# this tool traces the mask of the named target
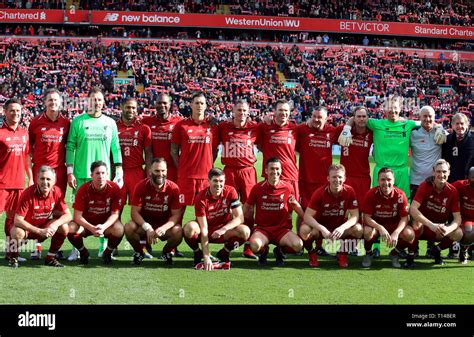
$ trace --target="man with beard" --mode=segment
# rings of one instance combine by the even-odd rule
[[[141,263],[144,257],[144,243],[151,245],[157,242],[158,239],[167,242],[163,249],[162,257],[166,264],[170,265],[173,263],[171,251],[180,244],[183,234],[180,223],[182,206],[180,202],[180,192],[178,186],[172,181],[167,179],[167,164],[165,158],[159,157],[152,160],[150,171],[150,177],[139,182],[135,189],[131,199],[131,219],[125,226],[125,234],[128,240],[134,249],[133,264],[138,265]]]
[[[152,149],[152,157],[156,158],[160,157],[165,158],[167,165],[167,179],[177,183],[177,169],[171,155],[171,145],[172,133],[177,123],[183,119],[182,117],[174,116],[170,115],[171,105],[171,98],[168,94],[162,93],[158,97],[155,115],[143,118],[142,122],[151,129]],[[148,161],[146,165],[151,165]]]
[[[54,169],[48,166],[41,166],[37,171],[37,175],[36,184],[27,188],[23,193],[15,215],[14,226],[10,232],[10,234],[14,249],[11,250],[9,263],[11,267],[18,268],[18,251],[24,240],[37,240],[37,242],[42,242],[51,236],[51,243],[49,251],[45,260],[45,265],[56,267],[64,267],[55,257],[63,243],[68,233],[68,223],[71,219],[71,214],[67,206],[64,201],[64,197],[59,187],[55,186],[56,177]]]

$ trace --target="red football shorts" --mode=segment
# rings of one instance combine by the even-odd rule
[[[241,202],[245,203],[249,195],[252,188],[257,182],[257,177],[255,167],[235,168],[226,166],[224,169],[226,184],[234,187],[237,191],[240,197]]]
[[[198,192],[208,187],[208,180],[206,179],[182,178],[178,178],[178,185],[181,194],[185,200],[181,200],[183,205],[190,206],[194,205],[194,199]]]
[[[269,241],[270,244],[279,245],[281,240],[287,233],[291,231],[291,230],[286,227],[279,226],[263,227],[256,225],[258,226],[254,227],[253,232],[258,232],[266,236]]]

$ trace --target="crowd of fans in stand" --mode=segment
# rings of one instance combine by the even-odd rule
[[[238,97],[249,100],[252,109],[251,114],[256,118],[269,111],[271,105],[277,98],[286,98],[294,102],[294,119],[301,122],[310,112],[312,107],[326,105],[335,123],[344,119],[354,106],[364,104],[368,106],[372,115],[380,117],[380,103],[386,95],[398,94],[416,101],[418,106],[429,104],[435,108],[438,117],[445,117],[459,111],[470,113],[474,112],[472,64],[423,59],[416,56],[382,50],[378,53],[355,49],[335,52],[322,48],[310,52],[291,47],[283,49],[279,47],[239,46],[230,47],[207,42],[197,43],[178,43],[174,42],[122,44],[118,42],[107,46],[98,40],[94,42],[54,41],[27,42],[7,39],[0,43],[0,101],[13,97],[20,97],[29,111],[24,122],[28,123],[48,87],[58,87],[70,100],[83,98],[91,88],[99,83],[105,88],[109,115],[119,114],[119,103],[126,97],[132,96],[137,98],[144,114],[153,113],[159,92],[169,92],[173,99],[173,108],[176,113],[189,114],[189,98],[191,93],[202,89],[208,96],[209,111],[222,120],[229,116],[232,104]],[[114,86],[114,79],[120,71],[134,77],[136,86],[131,83]],[[81,106],[69,106],[67,111],[71,117],[82,112]],[[439,84],[451,89],[440,95]],[[279,72],[285,75],[286,83],[279,78]],[[407,108],[406,113],[410,114],[414,112]]]
[[[387,21],[468,26],[472,24],[472,5],[470,0],[453,1],[439,0],[424,1],[392,0],[373,0],[369,2],[362,0],[351,1],[319,0],[314,1],[304,0],[298,2],[286,0],[223,0],[218,2],[207,0],[190,1],[186,0],[155,0],[151,1],[139,0],[124,0],[120,1],[104,0],[81,0],[78,9],[101,10],[143,11],[189,13],[222,13],[223,5],[227,5],[232,14],[260,15],[271,16],[288,16],[361,20]],[[13,0],[3,0],[1,5],[11,8],[25,8],[64,9],[66,1],[57,0],[51,1]]]

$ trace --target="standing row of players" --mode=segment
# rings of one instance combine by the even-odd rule
[[[297,126],[289,122],[290,104],[282,99],[276,103],[273,120],[268,123],[256,123],[248,121],[249,106],[244,100],[235,103],[233,120],[213,127],[206,117],[206,97],[201,93],[194,94],[191,100],[192,116],[188,119],[170,116],[171,98],[163,93],[160,97],[156,115],[137,120],[137,102],[132,99],[124,101],[122,119],[116,123],[102,113],[104,102],[103,94],[95,88],[90,94],[88,112],[74,119],[71,125],[59,113],[61,98],[59,92],[52,90],[45,95],[46,112],[34,119],[29,129],[29,134],[17,127],[21,116],[21,103],[10,100],[5,106],[6,120],[2,128],[5,134],[4,145],[7,149],[16,148],[14,159],[5,158],[0,173],[8,179],[9,186],[0,186],[0,190],[4,195],[0,209],[7,211],[5,231],[8,237],[21,190],[20,179],[24,185],[23,167],[30,167],[26,153],[33,153],[33,171],[44,165],[54,168],[58,177],[58,186],[65,192],[67,182],[75,190],[90,179],[87,169],[95,160],[104,160],[110,173],[110,155],[115,163],[115,181],[122,185],[122,199],[125,200],[139,180],[146,176],[143,165],[150,167],[151,157],[164,157],[167,164],[169,179],[177,182],[182,194],[182,205],[193,205],[195,196],[208,184],[207,176],[216,156],[218,143],[222,144],[222,160],[228,183],[236,188],[243,203],[249,197],[250,188],[256,184],[254,144],[262,151],[265,162],[274,157],[280,160],[282,167],[282,179],[293,187],[295,198],[306,208],[313,192],[326,183],[327,170],[332,161],[332,146],[338,139],[342,146],[341,161],[347,168],[347,183],[355,188],[359,204],[370,186],[369,151],[374,138],[375,177],[382,167],[391,167],[395,174],[395,183],[409,195],[411,190],[408,175],[408,147],[412,148],[413,156],[412,189],[431,174],[431,167],[441,156],[441,143],[446,142],[443,130],[434,123],[434,111],[429,106],[421,109],[421,127],[411,120],[400,120],[401,101],[395,99],[389,103],[385,120],[367,119],[367,111],[362,107],[357,109],[347,126],[335,128],[326,123],[327,113],[326,108],[316,108],[307,123]],[[472,139],[465,115],[457,114],[453,119],[454,132],[443,146],[443,151],[453,167],[452,179],[464,178],[472,159]],[[243,253],[249,257],[255,257],[247,244]],[[296,164],[296,150],[300,153],[299,171]],[[317,252],[321,251],[321,238],[316,245]],[[28,178],[37,176],[27,169]],[[302,217],[300,213],[297,226],[299,231]],[[17,134],[8,138],[9,133]]]

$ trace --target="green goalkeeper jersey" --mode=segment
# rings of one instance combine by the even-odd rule
[[[111,153],[115,164],[121,164],[122,160],[116,123],[113,119],[102,114],[99,118],[90,117],[86,112],[74,118],[71,124],[70,130],[66,147],[66,165],[74,164],[74,174],[76,178],[85,179],[90,178],[90,167],[93,162],[100,160],[105,162],[110,173],[111,173],[110,157]]]
[[[408,156],[411,131],[417,127],[417,122],[410,120],[392,122],[386,119],[375,119],[369,118],[367,126],[373,131],[373,139],[374,149],[373,154],[376,166],[380,168],[385,167],[390,167],[390,168],[406,166],[408,163]]]

